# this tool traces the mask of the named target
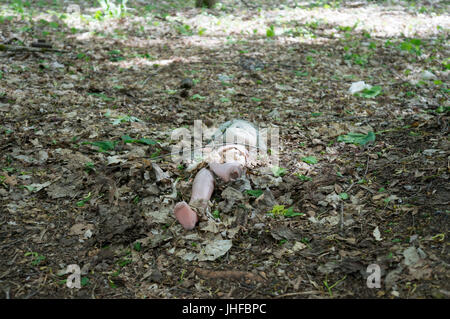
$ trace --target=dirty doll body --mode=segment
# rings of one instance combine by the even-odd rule
[[[177,203],[174,208],[174,214],[177,220],[186,230],[190,230],[194,228],[199,219],[196,210],[203,213],[214,190],[215,182],[214,174],[227,183],[228,182],[240,178],[244,172],[245,168],[251,167],[255,162],[255,152],[246,150],[245,145],[256,145],[257,138],[256,131],[252,126],[247,127],[231,127],[226,130],[226,140],[232,142],[220,147],[216,150],[208,147],[208,153],[205,160],[208,164],[208,168],[202,168],[197,174],[193,182],[191,198],[189,204],[184,201]],[[237,141],[239,142],[235,144],[232,143]]]

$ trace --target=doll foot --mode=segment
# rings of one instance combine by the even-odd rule
[[[188,230],[192,230],[195,226],[198,220],[198,217],[195,211],[194,212],[186,202],[182,201],[182,202],[177,203],[174,208],[174,214],[179,223],[183,226],[184,229]]]

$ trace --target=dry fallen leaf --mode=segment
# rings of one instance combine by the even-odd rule
[[[377,241],[381,241],[382,240],[380,231],[379,230],[378,226],[374,229],[373,234],[373,235]]]

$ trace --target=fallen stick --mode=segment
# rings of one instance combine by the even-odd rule
[[[319,291],[306,291],[302,292],[298,292],[288,293],[276,296],[273,296],[274,299],[278,299],[281,298],[297,296],[304,295],[312,295],[321,294],[321,292]]]
[[[48,51],[53,52],[59,52],[66,53],[70,51],[56,49],[52,48],[42,47],[32,47],[20,46],[16,46],[4,44],[0,44],[0,51],[17,51],[36,52],[44,52]]]
[[[250,272],[242,271],[227,270],[223,271],[216,271],[206,270],[198,268],[196,268],[195,273],[200,276],[205,278],[214,279],[226,279],[239,280],[246,279],[258,282],[265,282],[265,280],[261,277]]]

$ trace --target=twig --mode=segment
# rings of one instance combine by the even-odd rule
[[[249,298],[252,295],[261,287],[261,283],[258,283],[255,288],[242,298],[245,299]]]
[[[375,191],[363,185],[358,185],[359,187],[364,189],[368,191],[373,194],[376,193]]]
[[[282,295],[274,296],[274,299],[282,298],[287,297],[293,296],[306,295],[320,294],[322,292],[318,291],[305,291],[303,292],[299,292],[287,293]]]
[[[365,172],[363,178],[363,179],[365,178],[368,171],[369,165],[370,156],[368,154],[367,160]]]
[[[348,192],[352,189],[355,184],[355,182],[353,182],[346,190],[345,192],[347,193]]]
[[[32,47],[20,46],[16,46],[5,44],[0,44],[0,51],[16,51],[35,52],[48,52],[46,51],[53,52],[58,52],[67,53],[71,51],[69,51],[51,48]]]

